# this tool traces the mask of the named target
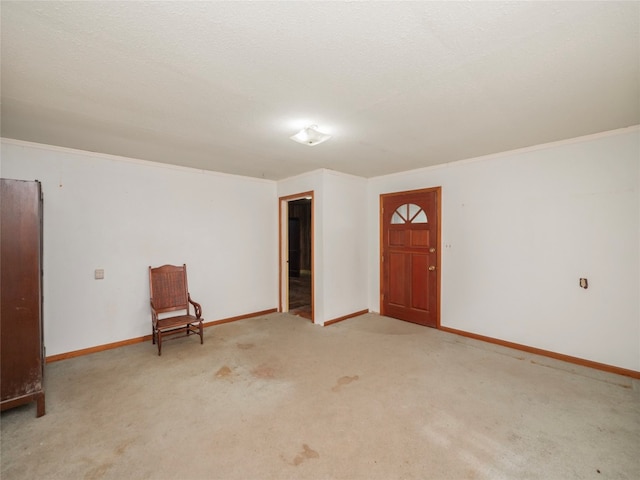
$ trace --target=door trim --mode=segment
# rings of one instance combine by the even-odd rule
[[[289,312],[288,301],[289,294],[288,287],[288,202],[303,199],[311,197],[311,256],[310,260],[311,266],[311,322],[315,324],[315,236],[314,232],[315,228],[315,211],[314,190],[286,196],[279,197],[278,202],[279,213],[278,217],[279,221],[279,303],[278,312]]]
[[[383,233],[384,227],[383,222],[384,216],[383,207],[385,199],[390,197],[435,192],[437,205],[436,208],[438,219],[436,234],[437,262],[438,268],[436,272],[437,277],[436,284],[436,329],[441,329],[441,276],[442,264],[441,260],[442,246],[441,240],[442,218],[442,186],[437,186],[428,188],[405,191],[380,194],[379,202],[379,309],[381,315],[386,315],[383,298],[384,294],[384,268],[383,259],[384,237]]]

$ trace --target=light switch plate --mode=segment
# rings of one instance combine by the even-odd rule
[[[104,269],[96,269],[94,273],[94,278],[97,279],[104,279]]]

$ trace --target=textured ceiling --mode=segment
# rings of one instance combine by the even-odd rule
[[[1,133],[4,137],[263,178],[281,179],[319,168],[371,177],[640,124],[640,2],[132,2],[17,2],[1,1]],[[335,136],[321,145],[309,147],[292,142],[289,137],[311,120]]]

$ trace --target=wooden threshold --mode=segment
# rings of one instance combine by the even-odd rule
[[[46,357],[46,363],[52,363],[58,361],[90,354],[102,351],[118,348],[124,346],[151,341],[152,337],[151,335],[142,336],[130,339],[78,350],[50,356]],[[222,324],[258,316],[265,315],[276,312],[276,308],[266,310],[237,316],[219,320],[207,322],[203,322],[203,327],[208,327]]]
[[[637,379],[640,379],[640,371],[632,370],[592,361],[555,352],[528,346],[477,334],[447,327],[440,326],[439,330],[482,341],[522,351],[539,355],[598,370],[625,376]]]

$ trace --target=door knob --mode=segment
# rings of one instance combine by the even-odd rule
[[[431,247],[430,249],[429,247],[429,252],[432,253],[433,253],[437,250],[436,249],[435,247]]]
[[[433,271],[437,268],[436,267],[432,265],[428,267],[428,268],[429,271]]]

